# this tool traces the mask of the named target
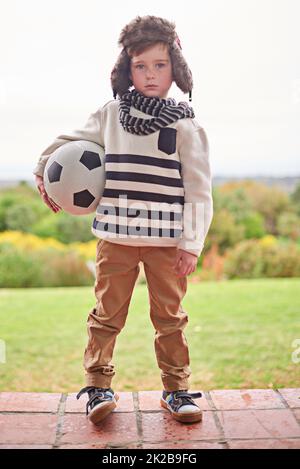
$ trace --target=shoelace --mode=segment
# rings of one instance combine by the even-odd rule
[[[77,394],[76,399],[79,399],[84,393],[88,393],[89,395],[89,399],[86,405],[86,415],[88,415],[88,410],[91,405],[95,400],[99,398],[103,401],[108,400],[112,399],[111,398],[110,396],[105,395],[105,392],[109,391],[113,396],[113,392],[111,388],[98,388],[91,386],[89,386],[84,388]],[[94,391],[92,396],[91,397],[89,393],[90,391]]]

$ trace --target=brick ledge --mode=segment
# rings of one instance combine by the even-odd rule
[[[131,448],[138,449],[207,449],[214,448],[223,449],[256,448],[262,449],[273,448],[283,448],[300,449],[300,388],[287,388],[283,389],[251,389],[213,390],[209,392],[203,392],[203,397],[195,401],[203,411],[203,421],[195,424],[183,424],[175,421],[166,409],[160,408],[161,391],[118,392],[119,396],[118,407],[97,427],[89,422],[85,414],[85,406],[88,396],[84,394],[80,400],[76,400],[76,394],[0,392],[0,449],[8,448],[99,449]]]

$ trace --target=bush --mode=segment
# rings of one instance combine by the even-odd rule
[[[224,266],[224,273],[227,278],[249,278],[272,277],[296,277],[300,276],[300,250],[298,245],[292,242],[284,244],[278,243],[275,237],[267,236],[259,240],[253,239],[249,240],[245,240],[239,243],[233,248],[226,252]]]
[[[30,231],[31,226],[47,214],[48,214],[49,210],[46,206],[41,204],[39,200],[33,198],[29,198],[28,194],[23,194],[18,192],[14,193],[10,191],[6,193],[0,193],[0,231],[9,230],[21,230],[26,232]]]
[[[6,218],[6,214],[8,209],[14,205],[15,201],[15,197],[13,195],[7,194],[9,195],[1,196],[0,201],[0,231],[3,231],[7,229]]]
[[[30,226],[37,221],[37,214],[33,207],[29,205],[22,203],[18,203],[20,204],[15,204],[7,209],[5,218],[6,226],[6,230],[21,230],[27,233],[30,229]]]
[[[221,253],[224,253],[229,246],[233,246],[240,241],[244,239],[245,233],[245,227],[241,224],[237,224],[232,214],[226,209],[221,209],[215,213],[210,227],[207,239],[207,244],[209,248],[213,245],[217,244]]]
[[[294,240],[297,240],[300,236],[300,218],[296,213],[290,212],[285,212],[280,215],[277,220],[277,230],[280,235],[288,237]]]
[[[76,251],[69,250],[71,251],[64,252],[59,255],[54,255],[50,251],[43,251],[39,253],[38,258],[39,263],[42,264],[42,270],[43,286],[49,286],[53,287],[58,286],[85,286],[92,285],[93,277],[84,260],[80,257]]]
[[[14,246],[8,243],[0,244],[0,254],[1,258],[0,267],[0,288],[9,288],[16,287],[14,288],[41,286],[40,284],[42,277],[41,263],[36,261],[34,254],[15,249]]]
[[[0,234],[0,253],[1,257],[0,272],[0,287],[32,287],[92,285],[94,278],[87,265],[86,260],[95,250],[95,244],[88,246],[88,250],[81,254],[82,246],[66,246],[53,239],[42,240],[30,234],[14,232],[5,232]]]
[[[255,238],[259,238],[263,237],[266,233],[264,226],[264,221],[263,217],[260,213],[256,212],[252,212],[247,215],[241,220],[241,224],[245,227],[245,238],[250,239]]]
[[[94,236],[91,231],[92,220],[91,215],[79,216],[74,216],[62,211],[55,214],[51,213],[33,225],[30,231],[34,234],[40,237],[52,237],[65,244],[79,241],[84,242],[94,239]]]
[[[25,183],[20,183],[17,187],[0,190],[0,232],[11,230],[19,230],[25,232],[29,232],[41,237],[46,238],[52,237],[66,244],[74,242],[86,242],[94,239],[94,235],[91,232],[91,227],[93,220],[94,214],[82,216],[74,216],[63,211],[55,214],[43,203],[37,189],[32,187]]]

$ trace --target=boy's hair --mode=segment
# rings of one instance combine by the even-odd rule
[[[133,45],[128,47],[127,50],[127,52],[130,58],[130,60],[133,56],[138,55],[144,52],[151,47],[155,46],[156,45],[160,45],[167,48],[168,46],[165,42],[157,40],[159,41],[155,42],[152,41],[150,42],[145,42],[133,44]]]
[[[185,59],[182,54],[180,41],[176,32],[174,23],[159,17],[147,15],[143,17],[138,16],[123,28],[118,41],[118,45],[123,47],[123,48],[111,73],[111,84],[113,91],[114,99],[118,93],[120,99],[124,93],[126,93],[133,84],[129,77],[131,57],[141,53],[151,46],[158,44],[164,44],[168,47],[172,65],[173,79],[179,88],[185,93],[190,93],[190,99],[193,86],[192,74]]]

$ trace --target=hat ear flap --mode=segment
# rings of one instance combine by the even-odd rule
[[[111,73],[111,84],[113,91],[114,99],[118,93],[120,99],[123,94],[129,90],[133,83],[129,77],[130,73],[130,58],[125,49],[123,49],[120,54],[114,67]]]
[[[192,73],[186,61],[181,52],[180,48],[176,45],[172,46],[174,47],[170,47],[170,53],[172,64],[173,74],[173,78],[177,86],[181,89],[183,93],[187,93],[191,91],[193,87],[193,82]]]

